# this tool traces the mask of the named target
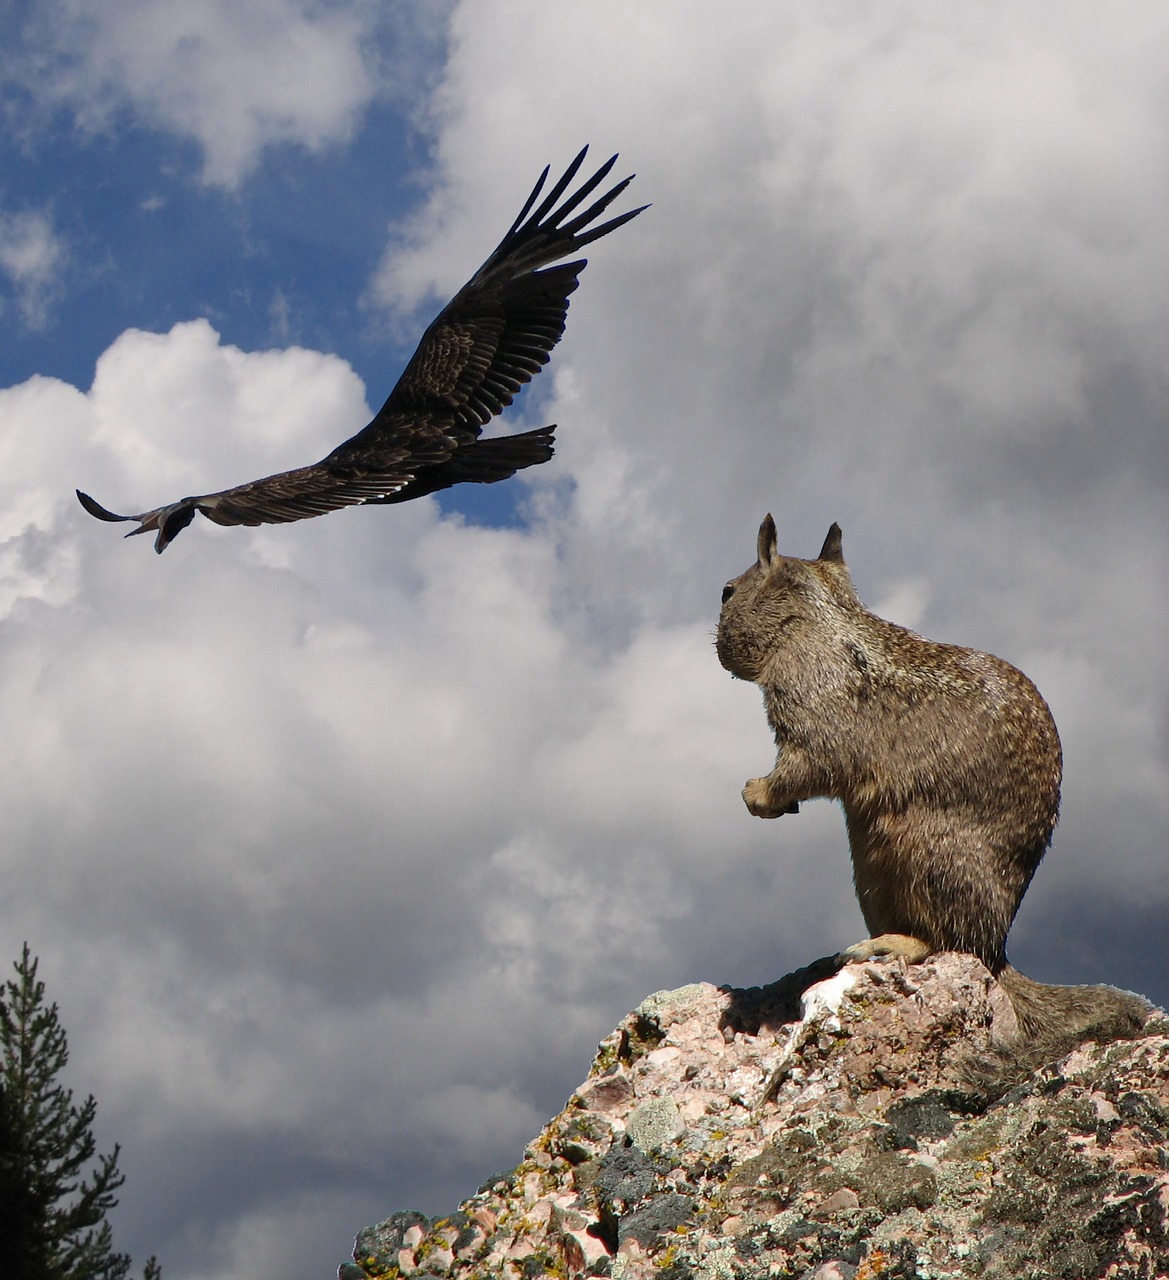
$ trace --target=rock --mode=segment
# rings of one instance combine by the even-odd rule
[[[367,1274],[385,1274],[390,1268],[398,1265],[401,1252],[422,1240],[430,1226],[429,1220],[422,1214],[414,1211],[398,1212],[375,1226],[364,1229],[356,1236],[353,1259]]]
[[[651,1153],[678,1139],[685,1133],[686,1125],[675,1102],[670,1098],[653,1098],[633,1110],[626,1122],[626,1134],[630,1141],[643,1152]]]
[[[1081,1047],[993,1103],[963,1083],[962,1060],[1017,1031],[1009,1005],[987,971],[972,957],[944,954],[912,967],[898,961],[839,966],[827,959],[765,988],[739,991],[699,984],[650,996],[601,1043],[588,1078],[530,1145],[516,1169],[490,1180],[448,1220],[401,1213],[362,1233],[341,1278],[439,1275],[458,1277],[612,1276],[618,1280],[745,1280],[769,1276],[824,1280],[920,1280],[980,1276],[990,1280],[1159,1280],[1169,1274],[1169,1022],[1155,1018],[1142,1040]]]

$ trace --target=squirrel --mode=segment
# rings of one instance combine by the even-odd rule
[[[992,1051],[993,1062],[967,1065],[967,1078],[976,1088],[996,1093],[1085,1040],[1109,1041],[1139,1036],[1153,1007],[1141,997],[1106,986],[1056,986],[1033,981],[1009,965],[1006,936],[1039,862],[1049,846],[1059,811],[1062,758],[1060,740],[1051,712],[1035,685],[1017,668],[988,653],[931,641],[866,610],[855,590],[843,556],[841,529],[833,523],[815,561],[778,555],[775,524],[769,513],[758,531],[757,562],[724,587],[716,645],[720,662],[733,676],[759,684],[778,751],[771,773],[748,781],[741,794],[750,812],[761,819],[796,813],[800,802],[816,797],[838,798],[844,807],[859,906],[872,936],[839,954],[842,962],[897,955],[914,964],[939,951],[969,952],[981,960],[1009,997],[1020,1031],[1019,1039]]]

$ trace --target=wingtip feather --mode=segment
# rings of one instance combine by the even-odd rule
[[[113,513],[105,508],[89,495],[78,489],[75,491],[79,501],[85,510],[92,516],[98,519],[109,522],[122,522],[135,519],[137,517]]]

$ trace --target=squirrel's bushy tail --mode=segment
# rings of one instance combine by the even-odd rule
[[[1086,1040],[1106,1041],[1135,1038],[1142,1031],[1153,1006],[1140,996],[1105,985],[1056,985],[1037,982],[1021,973],[1008,963],[995,976],[1011,1001],[1023,1038],[1053,1045],[1053,1057],[1059,1055],[1061,1043],[1070,1047]]]
[[[964,1062],[963,1073],[970,1084],[992,1098],[1030,1077],[1039,1068],[1063,1056],[1084,1041],[1106,1042],[1139,1038],[1154,1007],[1140,996],[1105,985],[1083,985],[1065,986],[1035,982],[1007,963],[995,976],[1009,998],[1020,1028],[1018,1037],[994,1047],[990,1052]]]

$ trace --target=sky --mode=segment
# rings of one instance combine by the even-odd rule
[[[359,1229],[406,1207],[444,1213],[519,1154],[585,1075],[597,1041],[649,992],[693,981],[759,985],[861,938],[840,807],[822,800],[774,823],[750,818],[738,792],[775,759],[758,692],[723,672],[712,648],[722,584],[752,562],[759,520],[773,512],[782,552],[813,557],[835,519],[860,594],[873,611],[934,638],[993,651],[1030,674],[1054,710],[1066,757],[1062,820],[1009,939],[1015,966],[1045,982],[1107,982],[1169,1000],[1165,663],[1169,366],[1169,14],[1143,0],[994,0],[954,7],[913,0],[740,0],[732,14],[689,0],[371,4],[364,0],[18,0],[0,11],[0,873],[0,963],[28,940],[70,1040],[69,1084],[97,1097],[99,1149],[122,1148],[115,1245],[177,1280],[267,1280],[334,1275]],[[637,178],[614,211],[651,201],[648,212],[593,246],[553,362],[498,425],[507,432],[558,422],[556,458],[504,484],[255,531],[194,524],[163,555],[84,514],[73,489],[130,512],[315,460],[360,427],[388,392],[426,323],[499,241],[545,163],[561,170],[583,144]]]

